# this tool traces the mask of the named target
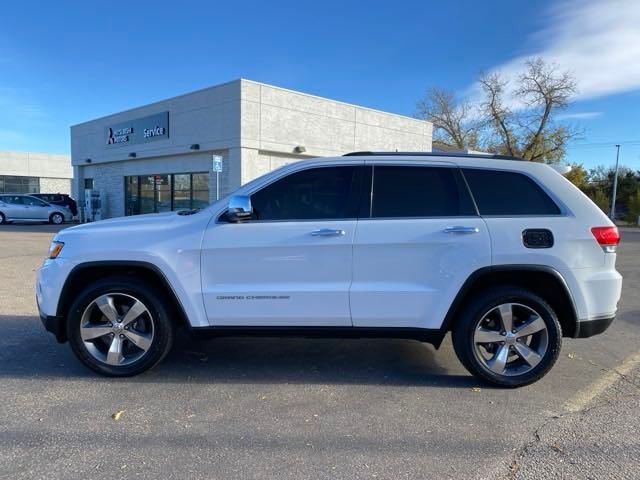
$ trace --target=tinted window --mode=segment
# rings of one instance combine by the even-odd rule
[[[18,205],[22,205],[23,203],[23,197],[19,196],[6,196],[8,197],[4,197],[4,201],[7,203]]]
[[[375,166],[374,174],[372,217],[421,217],[466,216],[476,214],[468,194],[463,184],[458,171],[450,168],[429,167],[383,166]]]
[[[252,195],[251,199],[254,212],[254,218],[258,220],[296,220],[353,218],[357,217],[356,167],[326,167],[306,170],[292,174],[275,182]]]
[[[561,213],[559,208],[549,196],[531,179],[525,175],[515,172],[474,169],[464,169],[463,173],[469,185],[481,215],[552,215]]]
[[[25,205],[38,206],[46,205],[46,202],[34,197],[29,196],[27,197],[23,197],[23,202]]]

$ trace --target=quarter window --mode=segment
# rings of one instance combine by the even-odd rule
[[[291,174],[281,179],[253,194],[251,198],[255,220],[311,220],[357,218],[359,190],[356,186],[357,167],[344,166],[346,167],[325,167],[305,170]]]
[[[424,217],[467,216],[476,215],[472,202],[457,170],[443,167],[380,166],[375,166],[374,170],[372,214],[374,218]]]
[[[481,215],[499,215],[503,216],[516,215],[555,215],[560,214],[560,210],[553,200],[531,179],[522,173],[492,170],[472,169],[464,169],[463,173],[468,183]]]

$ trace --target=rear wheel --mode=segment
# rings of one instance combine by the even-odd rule
[[[133,376],[151,368],[161,361],[171,348],[173,337],[173,325],[169,316],[170,309],[161,296],[153,290],[129,277],[111,277],[92,285],[79,295],[69,312],[67,326],[67,333],[73,351],[84,364],[95,371],[108,376]]]
[[[56,212],[52,214],[51,214],[49,218],[49,222],[52,224],[57,225],[64,223],[64,216],[60,213]]]
[[[0,213],[0,225],[1,225],[6,223],[6,219],[5,215],[1,212]]]
[[[466,368],[474,375],[494,385],[510,387],[519,387],[535,382],[544,376],[554,365],[560,353],[562,332],[555,313],[548,303],[531,291],[517,287],[504,286],[481,292],[462,313],[453,331],[453,343],[457,356]]]

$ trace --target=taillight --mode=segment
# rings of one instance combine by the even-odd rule
[[[605,252],[610,253],[615,253],[616,248],[620,241],[620,235],[617,227],[613,226],[607,226],[605,227],[592,227],[591,231],[599,245],[602,247]]]

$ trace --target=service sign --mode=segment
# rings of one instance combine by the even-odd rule
[[[105,132],[106,146],[142,144],[157,140],[165,139],[169,138],[169,111],[160,113],[106,127]]]

